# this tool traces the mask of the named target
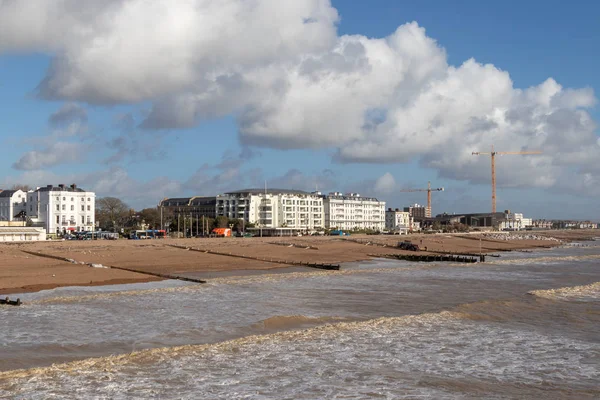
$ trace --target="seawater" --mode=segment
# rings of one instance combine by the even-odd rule
[[[528,253],[505,253],[482,264],[414,263],[384,260],[349,264],[340,272],[319,271],[217,278],[202,286],[173,281],[144,284],[83,288],[64,288],[23,295],[24,307],[0,307],[0,398],[33,399],[60,398],[158,398],[163,399],[228,398],[264,399],[377,398],[426,398],[435,399],[526,398],[571,399],[600,398],[600,247],[558,248]]]

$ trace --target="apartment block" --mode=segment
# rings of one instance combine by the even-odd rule
[[[343,194],[340,192],[332,192],[323,198],[325,217],[325,224],[326,228],[333,229],[351,230],[356,229],[369,229],[381,231],[385,229],[385,202],[369,197],[363,197],[358,193],[351,193]]]
[[[324,227],[323,197],[317,192],[313,193],[297,190],[275,189],[247,189],[237,191],[227,192],[216,197],[216,215],[234,219],[240,219],[264,228],[290,228],[311,230]]]

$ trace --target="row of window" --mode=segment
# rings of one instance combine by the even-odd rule
[[[56,223],[58,224],[62,222],[63,223],[67,223],[66,216],[67,215],[56,215]],[[91,218],[88,214],[87,218],[86,216],[81,216],[81,224],[85,224],[87,220],[87,224],[91,223]],[[71,215],[70,218],[69,222],[73,224],[77,223],[76,222],[75,219],[73,215]]]
[[[75,201],[75,199],[76,198],[72,197],[71,196],[70,201]],[[56,198],[57,201],[60,201],[60,197],[58,195]],[[66,201],[66,197],[62,197],[62,200],[65,201]],[[83,197],[82,196],[81,201],[85,201],[85,198]],[[89,197],[88,196],[87,201],[91,201]],[[32,201],[32,198],[31,199]]]
[[[61,211],[61,205],[57,204],[56,207],[56,211]],[[75,206],[71,204],[70,208],[71,212],[75,210]],[[66,205],[64,204],[62,204],[62,211],[66,211]],[[86,211],[85,206],[86,205],[81,205],[81,211]],[[87,205],[87,211],[91,211],[91,206],[89,205]]]

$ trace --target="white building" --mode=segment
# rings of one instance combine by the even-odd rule
[[[407,234],[412,228],[412,218],[408,212],[390,208],[385,212],[385,225],[386,229],[395,233],[403,234]]]
[[[363,229],[371,229],[381,231],[385,230],[385,202],[377,200],[376,198],[362,197],[357,193],[343,194],[339,192],[333,192],[326,196],[323,201],[325,218],[325,226],[331,229],[335,228],[344,230]]]
[[[226,217],[230,219],[242,219],[246,223],[251,223],[264,228],[288,228],[310,230],[324,227],[323,199],[319,192],[312,193],[296,190],[274,189],[246,189],[244,190],[230,192],[217,196],[216,203],[216,215]]]
[[[531,218],[524,218],[523,213],[513,213],[507,212],[509,213],[505,213],[505,220],[500,223],[499,229],[504,230],[502,229],[513,230],[520,230],[529,227],[533,226],[533,222]]]
[[[49,234],[62,234],[71,231],[91,231],[95,230],[95,193],[86,191],[78,187],[74,184],[67,187],[63,184],[56,186],[50,185],[36,189],[27,193],[27,203],[26,207],[27,216],[30,217],[35,226],[39,226],[44,227]]]
[[[24,214],[26,210],[26,201],[27,193],[19,189],[17,190],[5,190],[0,192],[0,221],[24,221]]]

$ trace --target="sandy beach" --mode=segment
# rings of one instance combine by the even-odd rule
[[[325,263],[341,263],[371,259],[373,254],[414,254],[394,247],[400,240],[409,240],[428,250],[419,252],[426,255],[432,252],[471,254],[487,253],[557,246],[570,241],[589,239],[599,235],[594,231],[574,230],[567,231],[525,232],[507,235],[501,233],[452,235],[448,234],[398,236],[382,235],[377,236],[355,235],[349,237],[237,238],[209,238],[149,240],[85,241],[54,241],[31,243],[0,244],[0,295],[37,291],[65,286],[79,286],[104,285],[152,281],[162,279],[151,275],[110,268],[117,267],[133,269],[142,272],[163,274],[214,273],[244,274],[248,271],[270,270],[288,267],[285,263],[281,264],[187,250],[172,245],[229,254],[281,261]],[[72,262],[33,255],[29,252],[72,259]]]

